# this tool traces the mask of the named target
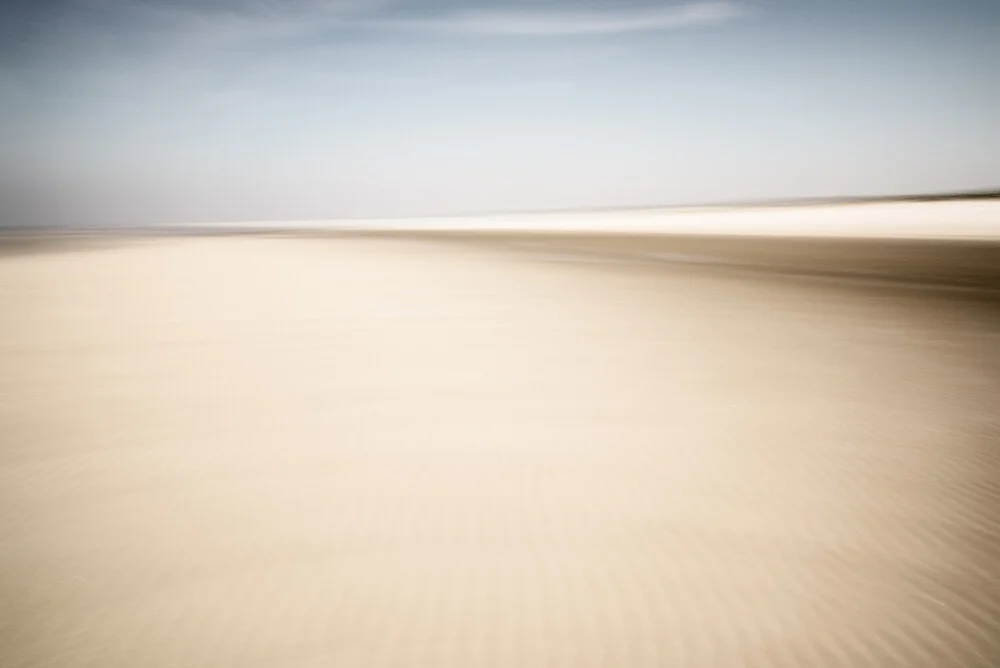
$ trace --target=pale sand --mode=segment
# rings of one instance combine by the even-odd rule
[[[381,239],[250,239],[161,241],[79,251],[11,255],[0,261],[0,413],[2,663],[6,668],[395,667],[931,667],[1000,665],[1000,461],[996,401],[1000,384],[997,310],[991,300],[714,274],[705,270],[543,262],[495,249]]]
[[[844,204],[737,207],[656,208],[631,210],[550,212],[388,219],[351,219],[239,222],[177,226],[186,229],[213,228],[232,229],[275,228],[329,230],[342,229],[450,231],[471,230],[590,232],[683,234],[800,236],[822,238],[947,239],[979,239],[1000,240],[1000,199],[925,202],[896,201]]]

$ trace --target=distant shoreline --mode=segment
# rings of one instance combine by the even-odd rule
[[[768,236],[924,238],[943,241],[950,238],[1000,241],[1000,190],[906,196],[824,198],[690,205],[550,210],[456,214],[432,216],[224,221],[177,223],[44,226],[32,225],[0,226],[0,240],[33,237],[125,236],[130,237],[314,232],[445,231],[603,232],[625,234],[690,234]]]

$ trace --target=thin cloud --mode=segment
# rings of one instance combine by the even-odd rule
[[[265,44],[279,44],[326,34],[332,40],[340,30],[358,27],[370,30],[398,30],[452,34],[529,36],[589,35],[682,29],[728,22],[746,14],[745,0],[700,0],[651,8],[591,10],[536,10],[517,8],[458,9],[420,18],[402,18],[397,14],[406,4],[400,0],[216,0],[212,2],[165,0],[73,0],[47,31],[47,39],[37,45],[57,54],[76,54],[91,60],[105,54],[113,58],[126,54],[144,54],[154,57],[197,57],[201,54],[222,52],[229,48]]]
[[[742,5],[724,0],[713,0],[651,9],[592,11],[473,10],[457,12],[437,18],[386,22],[381,25],[407,29],[418,29],[449,32],[503,35],[545,36],[570,35],[607,34],[678,29],[723,23],[743,16],[747,12]]]

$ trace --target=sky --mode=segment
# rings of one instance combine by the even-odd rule
[[[106,225],[438,215],[503,211],[708,203],[787,198],[922,193],[1000,187],[1000,3],[995,0],[560,0],[459,2],[448,0],[5,0],[0,9],[0,225]]]

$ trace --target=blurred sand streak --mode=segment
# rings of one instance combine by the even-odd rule
[[[530,667],[779,666],[927,668],[1000,665],[1000,461],[996,401],[1000,393],[998,304],[988,299],[732,275],[704,267],[544,262],[498,247],[380,238],[248,238],[155,240],[69,252],[9,254],[0,261],[0,492],[1,664],[8,667]]]

